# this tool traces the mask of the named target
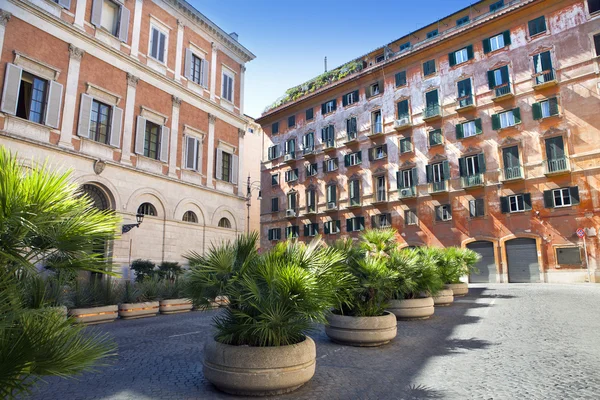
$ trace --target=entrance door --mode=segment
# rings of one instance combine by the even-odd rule
[[[477,241],[468,244],[467,248],[474,251],[482,257],[475,267],[479,271],[471,272],[469,276],[469,283],[496,283],[497,268],[494,255],[494,246],[492,242],[486,241]]]
[[[520,238],[506,241],[506,249],[508,265],[508,280],[512,283],[517,283],[540,282],[540,267],[538,261],[536,243],[535,239],[525,238]]]

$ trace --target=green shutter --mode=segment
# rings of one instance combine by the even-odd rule
[[[330,233],[330,227],[331,221],[326,221],[328,222],[324,222],[324,234],[326,235]]]
[[[525,193],[523,194],[524,206],[524,210],[531,210],[532,208],[531,198],[531,194],[529,193]]]
[[[569,189],[571,200],[571,204],[573,205],[577,205],[580,203],[579,192],[577,185],[572,187],[569,187]]]
[[[304,237],[309,236],[309,224],[304,224]]]
[[[442,164],[442,170],[444,178],[444,180],[450,180],[451,176],[450,175],[449,162],[447,161],[443,161]]]
[[[547,208],[553,208],[554,206],[553,195],[553,191],[551,190],[547,190],[543,192],[544,207]]]
[[[433,182],[433,176],[432,165],[426,165],[426,172],[427,182],[429,183]]]
[[[346,219],[346,231],[348,232],[352,232],[352,228],[351,230],[352,224],[352,218],[348,219]]]
[[[482,132],[482,123],[481,118],[476,118],[478,119],[475,119],[476,134],[481,134]]]
[[[462,177],[466,175],[466,165],[465,158],[460,158],[458,159],[459,163],[459,175]]]
[[[418,172],[417,168],[412,168],[411,170],[412,182],[414,186],[417,186],[418,184]]]
[[[476,200],[471,200],[470,199],[469,204],[470,217],[476,217],[477,215],[476,204]]]
[[[458,139],[462,139],[464,138],[463,127],[462,123],[458,123],[460,124],[457,124],[455,128],[456,128],[456,138]]]
[[[401,172],[399,171],[397,171],[396,174],[397,187],[400,188],[404,187],[403,186],[403,184],[404,183],[400,182]]]
[[[437,206],[435,207],[436,221],[442,221],[442,208],[441,206]]]
[[[379,227],[377,221],[377,216],[373,215],[372,217],[371,215],[371,228],[377,228]]]
[[[491,117],[492,125],[492,129],[494,130],[498,130],[501,128],[500,123],[500,119],[499,114],[493,114]]]
[[[508,65],[501,67],[500,70],[502,81],[503,84],[508,83],[509,83],[509,78]]]
[[[520,108],[518,107],[512,110],[515,122],[515,124],[519,124],[523,121],[521,119]]]
[[[396,87],[406,85],[406,71],[402,71],[395,74],[395,81]]]
[[[346,94],[342,96],[342,99],[343,107],[346,107],[348,105],[347,98],[347,94]]]
[[[490,52],[491,51],[490,40],[489,38],[482,40],[484,54],[486,54]]]
[[[349,167],[350,165],[350,155],[348,154],[346,155],[344,155],[344,163],[345,167]]]
[[[558,107],[558,101],[556,97],[550,99],[549,100],[548,98],[550,115],[557,115],[559,114]]]
[[[365,226],[364,217],[357,217],[359,226],[359,230],[364,230],[365,228]]]
[[[361,164],[362,162],[362,151],[359,151],[355,154],[357,154],[358,163],[356,164]]]
[[[510,30],[509,30],[502,32],[505,46],[507,46],[511,44],[511,41]]]
[[[501,212],[504,213],[509,213],[509,208],[508,197],[500,197],[500,204]]]
[[[496,85],[494,71],[488,71],[487,73],[488,77],[488,81],[489,89],[494,89]]]
[[[456,57],[455,52],[452,52],[448,54],[449,59],[449,63],[450,67],[455,66],[456,64]]]
[[[468,60],[470,60],[474,58],[474,56],[473,45],[469,45],[466,47],[468,58]]]
[[[479,172],[482,173],[486,171],[485,154],[483,153],[477,154],[479,167]]]
[[[535,120],[540,120],[542,117],[541,104],[538,102],[532,104],[532,108],[533,118]]]
[[[326,103],[323,103],[321,109],[322,115],[325,115],[326,113]]]

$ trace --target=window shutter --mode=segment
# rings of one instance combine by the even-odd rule
[[[541,104],[538,102],[532,104],[532,108],[533,118],[535,120],[540,120],[542,117]]]
[[[375,148],[371,148],[369,149],[368,150],[368,157],[369,161],[373,161],[375,157],[374,158]]]
[[[491,50],[490,40],[489,38],[482,40],[484,54],[486,54],[490,52]]]
[[[194,166],[195,138],[186,135],[185,140],[186,144],[185,161],[185,168],[188,169],[193,170]]]
[[[221,180],[223,179],[222,170],[223,152],[224,151],[220,149],[216,149],[216,160],[215,177],[216,179]],[[286,174],[287,176],[287,171]]]
[[[348,232],[352,232],[352,219],[350,218],[351,219],[346,219],[346,231]]]
[[[465,158],[460,158],[458,159],[459,163],[459,175],[462,177],[466,175],[466,165]]]
[[[372,217],[371,215],[371,227],[374,228],[379,228],[379,224],[377,222],[377,216],[373,215]]]
[[[462,139],[464,138],[463,127],[462,123],[460,123],[455,126],[456,130],[456,138],[458,139]]]
[[[21,83],[22,69],[14,64],[6,63],[6,68],[4,84],[1,106],[1,111],[14,115],[16,114],[20,88]]]
[[[396,87],[406,85],[406,71],[402,71],[395,74],[395,81]]]
[[[494,71],[489,71],[487,72],[488,78],[489,89],[494,89],[496,85]]]
[[[509,75],[508,66],[504,66],[500,68],[501,77],[502,79],[502,83],[509,83]]]
[[[523,195],[524,205],[524,209],[527,210],[531,210],[532,208],[531,198],[531,194],[529,193],[524,193]]]
[[[448,54],[449,60],[449,66],[451,67],[456,65],[456,56],[455,52],[452,52]]]
[[[49,126],[57,129],[59,125],[60,111],[62,103],[62,99],[63,85],[55,81],[49,81],[49,89],[47,99],[46,111],[45,116],[45,124]]]
[[[428,184],[433,182],[433,176],[432,165],[426,165],[426,174]]]
[[[359,152],[356,152],[358,163],[359,164],[363,163],[362,162],[362,151],[357,151]]]
[[[273,240],[273,231],[274,230],[270,229],[268,231],[268,240],[271,241]]]
[[[350,156],[351,155],[348,154],[344,155],[344,163],[345,167],[349,167],[350,165]]]
[[[435,209],[436,221],[442,221],[442,206],[436,206]]]
[[[122,120],[123,110],[117,107],[113,107],[112,112],[112,117],[110,133],[110,145],[114,147],[120,147],[120,143],[122,124]]]
[[[137,122],[136,132],[135,153],[138,154],[143,155],[144,153],[146,129],[146,119],[138,115]]]
[[[160,161],[164,162],[168,162],[169,152],[169,142],[170,130],[167,126],[162,126],[161,129],[160,157]]]
[[[404,186],[403,183],[402,181],[401,183],[401,171],[396,171],[396,174],[397,188],[402,188]]]
[[[93,0],[92,6],[91,23],[97,27],[100,27],[101,23],[102,14],[103,2],[105,0]]]
[[[90,121],[91,117],[91,111],[93,100],[91,96],[82,93],[81,97],[79,117],[77,133],[78,136],[86,138],[89,138]],[[115,131],[111,129],[112,133]],[[111,136],[111,143],[112,141],[112,134]],[[114,114],[113,119],[114,121]]]
[[[554,206],[553,195],[553,191],[551,190],[545,190],[543,193],[544,207],[547,208],[553,208]]]
[[[468,45],[466,48],[467,52],[468,60],[470,60],[474,58],[474,56],[473,45]]]
[[[478,119],[475,119],[476,134],[481,134],[482,132],[482,123],[481,118],[476,118]]]
[[[326,221],[328,222],[324,222],[324,234],[326,234],[326,235],[330,233],[330,225],[332,221]]]
[[[326,103],[323,103],[321,107],[321,111],[322,115],[325,115],[326,113]]]
[[[126,43],[128,39],[128,35],[130,15],[130,11],[125,6],[121,6],[121,10],[119,30],[119,38],[121,41]]]
[[[515,124],[519,124],[522,122],[521,118],[520,109],[519,107],[512,109],[514,120],[515,120]]]
[[[203,59],[201,60],[202,78],[201,84],[204,88],[208,88],[209,72],[209,63],[207,60]]]
[[[335,111],[337,107],[337,99],[334,99],[332,100],[333,104],[333,111]]]
[[[365,226],[364,217],[357,217],[358,220],[359,230],[364,230],[365,228]]]
[[[471,200],[470,199],[469,204],[470,217],[476,217],[477,215],[476,204],[476,200]]]
[[[64,8],[68,10],[70,9],[71,0],[58,0],[58,4]]]
[[[309,224],[304,224],[304,236],[309,236]]]
[[[569,191],[571,199],[571,204],[573,205],[577,205],[580,203],[579,192],[577,185],[572,187],[569,187]]]
[[[479,167],[479,172],[481,173],[486,172],[485,154],[483,153],[481,153],[477,155],[477,156]]]
[[[368,98],[372,97],[371,88],[370,84],[369,86],[365,87],[365,91],[366,99],[370,99]]]
[[[347,95],[343,95],[342,98],[342,102],[344,107],[346,107],[348,104],[347,97],[349,96],[346,94]]]
[[[192,63],[192,55],[193,55],[192,51],[188,48],[186,48],[185,51],[184,72],[184,77],[188,79],[192,79],[191,67]]]
[[[510,30],[508,30],[501,33],[503,34],[503,38],[505,46],[507,46],[511,44],[511,41]]]
[[[332,224],[333,229],[333,233],[339,233],[341,230],[341,221],[339,220],[335,220],[337,221],[331,221],[335,223],[334,225]]]
[[[509,206],[508,197],[500,197],[500,203],[501,213],[509,213]]]
[[[412,168],[411,170],[412,183],[415,188],[418,184],[418,172],[417,168]]]
[[[558,107],[558,101],[556,97],[552,98],[551,97],[548,101],[549,103],[549,107],[550,115],[557,115],[559,114]]]
[[[500,118],[499,114],[494,114],[491,116],[492,128],[494,130],[498,130],[501,128],[500,123]]]
[[[442,170],[444,178],[444,180],[449,180],[451,176],[450,177],[449,162],[447,161],[443,161],[442,164]]]
[[[485,215],[485,206],[484,199],[482,198],[475,200],[476,211],[476,215],[478,216],[482,216]]]

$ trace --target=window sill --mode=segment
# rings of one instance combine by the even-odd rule
[[[97,157],[106,159],[111,160],[113,159],[113,153],[115,150],[119,150],[119,148],[103,143],[88,138],[78,137],[81,141],[81,152],[90,155]]]
[[[147,57],[147,65],[153,69],[165,75],[167,71],[167,67],[166,63],[160,61],[149,55]]]
[[[373,99],[379,98],[383,96],[383,93],[380,93],[373,95],[369,97],[365,100],[370,101]]]
[[[506,46],[493,50],[492,50],[485,55],[489,56],[492,55],[496,55],[500,53],[509,51],[509,49],[510,45],[504,45]]]
[[[519,123],[517,124],[501,128],[498,129],[497,132],[502,133],[507,131],[516,130],[520,130],[520,127],[521,123]]]
[[[548,29],[546,31],[535,34],[531,36],[528,33],[527,37],[527,41],[529,42],[534,41],[542,37],[550,36]]]
[[[163,165],[167,164],[162,162],[162,161],[150,158],[143,155],[137,154],[137,159],[136,168],[157,174],[163,174]]]
[[[205,176],[206,175],[204,175],[198,171],[187,169],[181,169],[181,179],[184,181],[197,184],[202,186],[202,181]]]
[[[449,67],[450,70],[453,70],[465,67],[466,66],[475,63],[475,59],[473,57],[472,59],[459,63],[458,63],[453,66]]]
[[[28,120],[14,115],[4,114],[6,119],[4,130],[15,135],[24,137],[45,143],[48,143],[50,139],[50,133],[54,128]]]
[[[545,117],[540,118],[538,121],[541,122],[549,119],[556,118],[561,118],[562,116],[563,115],[559,113],[559,114],[552,115]]]

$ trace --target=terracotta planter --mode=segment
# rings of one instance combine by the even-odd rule
[[[68,313],[70,317],[74,318],[78,322],[89,324],[96,324],[110,322],[114,321],[118,316],[118,305],[111,305],[109,306],[94,307],[86,308],[82,308],[70,309]]]
[[[348,345],[357,346],[379,346],[385,344],[394,339],[397,333],[397,324],[395,315],[386,311],[383,316],[369,317],[355,317],[332,314],[328,317],[328,324],[325,329],[328,336],[335,342]]]
[[[439,291],[437,295],[433,297],[434,305],[437,306],[447,306],[454,302],[454,298],[452,289],[444,289]]]
[[[191,299],[170,299],[168,300],[160,300],[159,305],[159,309],[161,314],[170,314],[187,312],[192,310],[193,306]]]
[[[205,378],[219,389],[230,394],[255,396],[274,395],[290,392],[298,388],[310,380],[314,376],[316,361],[316,348],[313,340],[308,337],[302,342],[294,345],[266,347],[236,346],[219,343],[211,338],[205,343],[203,373]]]
[[[459,297],[464,296],[468,294],[468,284],[466,283],[457,283],[455,284],[446,284],[445,287],[447,289],[451,289],[453,290],[453,294],[455,297]]]
[[[424,297],[426,298],[421,298],[397,300],[391,300],[389,303],[388,310],[392,313],[399,319],[409,320],[412,319],[426,319],[434,314],[434,301],[432,297]]]
[[[131,319],[149,317],[156,316],[159,311],[159,304],[158,300],[153,302],[129,303],[124,303],[119,305],[119,316],[124,319]]]

